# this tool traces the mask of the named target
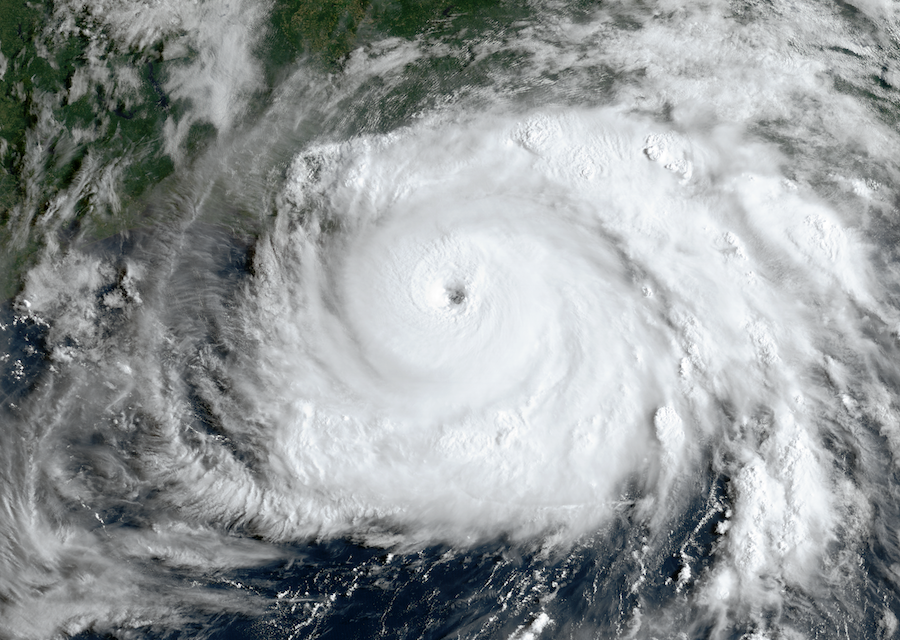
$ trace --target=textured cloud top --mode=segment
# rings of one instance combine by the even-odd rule
[[[8,218],[11,250],[44,237],[0,321],[4,364],[0,486],[0,631],[22,639],[87,632],[174,637],[232,633],[216,616],[246,621],[253,637],[329,637],[352,619],[361,637],[570,637],[805,637],[896,633],[896,456],[898,451],[896,210],[897,16],[892,4],[647,6],[488,8],[423,18],[386,5],[349,7],[323,44],[310,36],[313,10],[210,2],[184,6],[107,3],[54,9],[67,34],[86,32],[90,44],[63,97],[35,93],[45,109],[23,145],[25,198]],[[130,124],[104,143],[97,124],[145,117],[129,87],[160,95],[158,129],[110,160]],[[53,109],[91,96],[124,97],[78,135]],[[94,143],[65,185],[49,173],[67,143],[45,148],[38,130]],[[307,34],[307,54],[277,63],[264,44],[288,27]],[[100,240],[72,222],[104,202],[121,230]],[[122,179],[163,153],[170,171],[137,196]],[[149,48],[164,72],[108,58],[112,52]],[[382,616],[370,628],[353,608],[372,605]],[[313,45],[345,52],[329,61]],[[474,602],[463,621],[454,602]]]

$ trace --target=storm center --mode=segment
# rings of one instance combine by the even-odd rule
[[[467,294],[464,286],[460,285],[449,285],[445,287],[445,293],[446,299],[449,305],[456,306],[462,305],[466,300]]]

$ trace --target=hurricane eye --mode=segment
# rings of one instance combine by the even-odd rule
[[[450,304],[454,306],[459,306],[465,303],[467,297],[465,288],[461,286],[450,286],[445,289],[447,299]]]

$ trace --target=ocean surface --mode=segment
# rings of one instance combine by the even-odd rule
[[[770,640],[896,638],[900,602],[900,5],[889,0],[772,1],[180,0],[2,1],[0,7],[0,637],[4,639],[718,639]]]

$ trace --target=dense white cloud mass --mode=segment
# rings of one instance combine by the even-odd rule
[[[898,563],[895,469],[900,437],[897,402],[896,226],[898,21],[895,4],[870,1],[841,6],[824,3],[606,5],[586,11],[544,2],[531,18],[481,33],[371,39],[329,77],[304,62],[276,89],[259,122],[237,123],[257,85],[254,50],[265,6],[98,3],[90,9],[123,44],[164,39],[201,52],[168,80],[168,90],[196,101],[187,123],[209,120],[221,130],[218,146],[157,191],[160,212],[152,228],[121,240],[51,255],[29,272],[6,326],[10,363],[19,326],[44,332],[46,370],[29,394],[6,403],[0,457],[0,587],[3,633],[26,639],[110,628],[121,634],[174,629],[219,610],[268,617],[263,637],[318,637],[360,583],[356,572],[321,600],[292,585],[268,600],[262,590],[214,589],[212,575],[283,560],[295,544],[344,538],[412,557],[438,545],[463,555],[501,540],[534,562],[494,591],[504,594],[459,636],[800,638],[896,634]],[[260,231],[248,247],[225,231],[241,216],[256,217]],[[433,68],[460,64],[460,79],[446,82]],[[171,129],[173,155],[184,136]],[[389,556],[370,572],[389,571]]]

